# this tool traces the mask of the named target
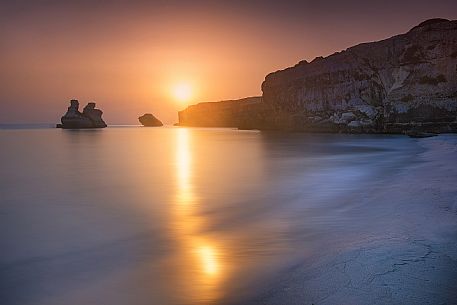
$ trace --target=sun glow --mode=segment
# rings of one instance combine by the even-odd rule
[[[176,85],[175,85],[172,90],[173,95],[176,100],[181,103],[185,103],[189,102],[192,96],[192,87],[187,83],[180,83]]]

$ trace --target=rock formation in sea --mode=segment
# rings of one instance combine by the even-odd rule
[[[163,123],[153,115],[149,113],[147,113],[137,119],[139,120],[139,121],[143,126],[150,127],[158,127],[163,126]]]
[[[102,128],[107,127],[106,123],[103,121],[102,116],[103,112],[100,110],[95,108],[95,102],[89,102],[84,108],[82,114],[79,110],[79,101],[74,99],[70,101],[70,105],[65,115],[61,117],[61,124],[57,124],[57,128],[71,129],[94,128]]]
[[[401,133],[409,130],[435,132],[457,132],[457,20],[432,19],[423,22],[406,33],[380,41],[360,44],[324,58],[319,57],[310,62],[304,60],[292,67],[267,75],[262,85],[262,101],[251,107],[247,107],[240,101],[227,108],[224,102],[214,104],[209,108],[205,103],[192,106],[179,113],[180,125],[213,126],[227,126],[227,120],[241,128],[272,129],[329,132]]]

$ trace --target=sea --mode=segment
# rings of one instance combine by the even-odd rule
[[[407,165],[415,162],[422,149],[414,139],[399,135],[365,135],[319,134],[246,131],[224,128],[208,128],[113,126],[104,129],[78,130],[55,129],[47,125],[0,125],[0,304],[16,305],[89,304],[164,304],[204,304],[243,303],[282,273],[329,248],[337,241],[333,233],[347,226],[349,220],[342,216],[347,209],[356,209],[371,188],[386,181]]]

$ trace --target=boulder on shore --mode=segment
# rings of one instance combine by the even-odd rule
[[[163,126],[163,123],[153,115],[149,113],[147,113],[137,119],[139,120],[139,121],[143,126],[150,127],[158,127]]]
[[[88,103],[84,108],[82,114],[79,110],[79,101],[75,99],[70,101],[70,105],[65,115],[61,117],[61,124],[56,125],[57,128],[70,129],[98,128],[108,127],[104,121],[103,122],[102,116],[103,112],[99,109],[95,109],[95,103],[93,102]]]

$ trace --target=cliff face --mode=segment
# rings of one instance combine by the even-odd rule
[[[253,98],[215,103],[203,103],[189,107],[179,113],[179,125],[215,127],[229,127],[327,132],[399,133],[407,131],[457,132],[457,21],[450,21],[442,19],[433,19],[423,22],[406,33],[381,41],[361,44],[324,58],[316,58],[310,63],[303,61],[292,67],[267,75],[262,85],[263,98]]]
[[[457,131],[457,21],[449,21],[441,19],[434,19],[423,22],[406,33],[378,42],[361,44],[325,58],[317,58],[310,63],[303,61],[293,67],[269,74],[262,85],[263,101],[271,110],[270,125],[281,129],[360,132],[400,132],[412,129],[440,132]]]

